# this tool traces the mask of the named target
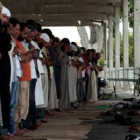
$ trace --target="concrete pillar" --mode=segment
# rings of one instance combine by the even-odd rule
[[[119,29],[120,19],[120,9],[117,5],[115,8],[115,78],[118,79],[119,77],[120,63],[120,33]],[[120,82],[118,81],[115,82],[116,89],[120,89]]]
[[[86,47],[84,48],[88,49],[89,43],[89,41],[86,29],[84,26],[77,26],[77,28],[79,35],[80,36],[83,47]]]
[[[103,46],[104,50],[103,48],[104,52],[104,77],[107,77],[106,73],[107,71],[107,66],[108,54],[107,56],[108,52],[107,41],[107,25],[105,21],[103,24],[103,35],[104,33],[103,40]]]
[[[111,15],[109,15],[109,78],[114,78],[112,77],[113,65],[113,16]],[[112,82],[110,82],[109,85],[110,88],[113,87]]]
[[[128,27],[129,29],[128,25],[129,27],[128,18],[128,0],[123,0],[123,59],[124,57],[123,62],[124,62],[123,65],[124,70],[123,77],[124,78],[128,79],[128,70],[127,70],[129,67],[129,38],[128,34],[129,36],[128,32],[129,34]],[[127,82],[123,82],[123,89],[124,91],[128,91],[129,89],[129,83]]]
[[[133,31],[134,37],[134,68],[136,68],[140,67],[140,49],[139,36],[140,38],[139,33],[139,0],[134,0],[134,26],[133,30],[135,31]],[[139,73],[139,70],[137,69],[134,71],[137,73]]]

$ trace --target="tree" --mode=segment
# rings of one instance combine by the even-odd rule
[[[134,27],[133,26],[133,22],[134,12],[133,13],[134,9],[133,11],[134,7],[133,0],[128,0],[128,9],[129,11],[128,16],[130,28]],[[123,18],[123,7],[121,7],[120,12],[121,21]]]
[[[134,63],[134,54],[133,39],[133,34],[131,33],[129,33],[129,66],[132,67],[133,67]],[[123,66],[123,59],[124,61],[123,54],[123,36],[121,36],[120,43],[120,64],[122,68]],[[101,52],[102,56],[100,60],[99,59],[99,64],[102,66],[104,66],[104,57],[103,53],[104,49],[102,46]],[[113,60],[113,64],[115,67],[115,38],[113,41],[113,55],[114,53],[113,57],[114,55]],[[109,55],[108,53],[108,57],[109,59]]]
[[[133,38],[133,34],[131,33],[129,33],[129,66],[132,67],[133,67],[134,61],[134,46],[133,42],[134,42]],[[129,12],[128,16],[129,20],[129,24],[130,28],[133,28],[133,24],[134,10],[134,0],[128,0],[128,6]],[[121,36],[120,43],[120,62],[122,68],[123,66],[123,36]],[[112,56],[114,56],[113,61],[114,67],[115,65],[115,40],[113,40],[113,51],[114,55]],[[121,7],[120,12],[120,16],[122,22],[123,19],[123,7]],[[102,65],[103,67],[104,62],[103,55],[102,56],[102,57],[99,62],[101,66]],[[113,23],[114,27],[113,25],[113,31],[114,29],[113,33],[115,33],[115,18],[113,19]],[[101,52],[103,54],[103,48],[104,50],[103,46]],[[115,37],[115,34],[113,34],[113,37]]]

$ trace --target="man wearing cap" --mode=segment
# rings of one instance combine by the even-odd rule
[[[46,108],[50,107],[53,107],[48,105],[53,105],[55,104],[51,101],[55,101],[58,99],[56,98],[58,97],[54,96],[54,93],[56,96],[56,88],[55,84],[54,87],[52,84],[54,81],[52,74],[53,76],[53,69],[52,65],[54,65],[54,62],[52,61],[50,55],[49,57],[49,53],[48,48],[51,46],[50,41],[50,36],[49,38],[48,34],[44,33],[42,33],[40,37],[43,40],[42,53],[44,53],[45,57],[48,59],[47,63],[43,65],[44,71],[44,75],[42,75],[42,83],[43,87],[44,99],[44,104],[40,106],[37,107],[44,109],[45,112],[45,108]],[[48,102],[49,92],[49,86],[48,88],[49,82],[49,78],[53,79],[52,80],[51,82],[50,93],[50,97]],[[55,93],[51,91],[53,90],[51,89],[54,89]],[[50,75],[48,75],[49,71],[48,70],[50,70]],[[44,118],[43,121],[45,120]],[[48,69],[46,68],[48,67]],[[53,108],[49,108],[51,109]],[[46,66],[47,64],[47,67]],[[47,119],[46,120],[47,122]]]
[[[76,108],[74,107],[76,107],[75,102],[77,100],[76,87],[75,75],[75,71],[73,65],[72,64],[74,60],[74,55],[77,50],[77,47],[75,45],[71,44],[70,43],[71,50],[69,54],[67,55],[69,55],[69,59],[70,61],[68,69],[69,81],[69,88],[70,100],[72,107]]]
[[[2,11],[1,12],[0,19],[2,23],[2,24],[7,25],[9,22],[9,18],[11,17],[11,13],[8,8],[7,8],[3,6],[2,7]]]
[[[11,36],[7,33],[2,30],[5,26],[5,21],[9,22],[8,21],[6,18],[7,14],[6,11],[4,15],[3,14],[3,7],[1,3],[0,4],[0,12],[1,10],[0,17],[0,99],[0,127],[7,129],[9,128],[10,124],[10,82],[11,68],[9,54],[8,52],[11,50]],[[1,137],[0,139],[2,139]]]

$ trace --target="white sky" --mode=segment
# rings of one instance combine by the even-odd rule
[[[42,28],[47,28],[51,29],[52,32],[55,36],[60,38],[61,39],[66,37],[69,38],[70,42],[74,42],[72,41],[76,42],[80,42],[80,37],[77,30],[77,27],[72,27],[74,26],[70,27],[44,27]],[[90,38],[90,31],[88,26],[86,26],[87,34],[88,34],[88,38]],[[123,28],[122,23],[120,23],[120,31],[122,34]]]
[[[55,36],[60,38],[61,39],[66,37],[69,38],[70,42],[74,42],[72,41],[76,42],[80,42],[80,37],[77,30],[77,27],[43,27],[45,28],[49,28]],[[90,32],[88,27],[86,27],[87,32],[88,36],[90,36]]]

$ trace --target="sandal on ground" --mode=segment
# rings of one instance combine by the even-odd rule
[[[136,139],[136,136],[134,135],[130,135],[132,134],[128,135],[125,137],[125,140],[132,140]]]
[[[129,132],[134,133],[140,133],[140,125],[138,126],[132,126],[129,128]]]
[[[102,124],[110,124],[115,122],[115,120],[113,119],[108,119],[104,121],[99,122]]]

